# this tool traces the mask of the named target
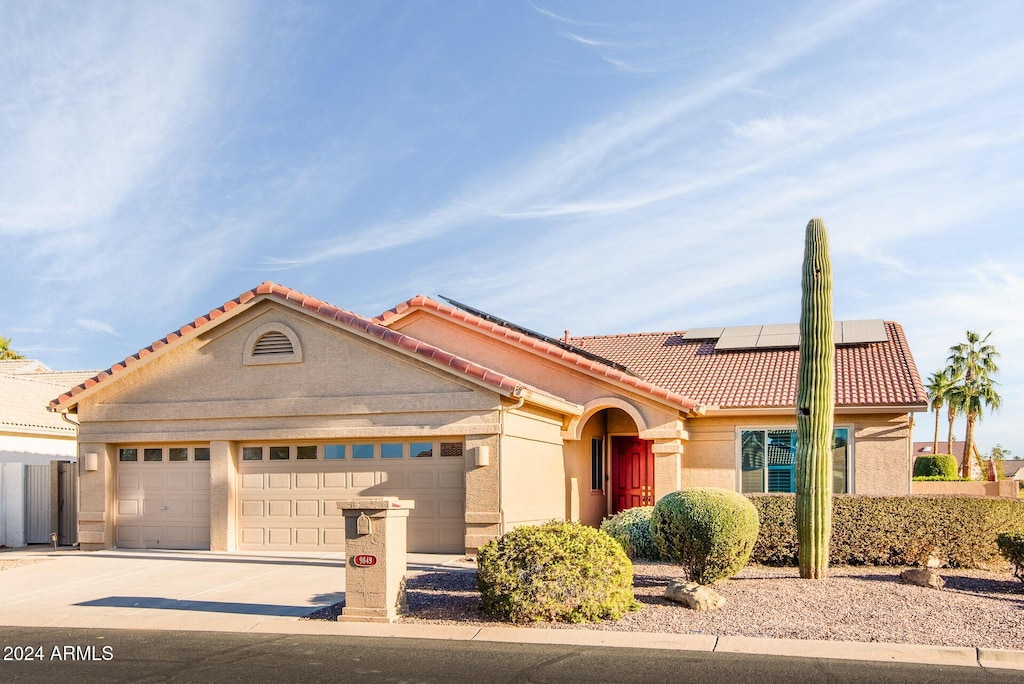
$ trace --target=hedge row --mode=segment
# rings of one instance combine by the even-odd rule
[[[922,565],[932,554],[952,567],[977,568],[1006,566],[995,540],[1003,532],[1024,532],[1024,500],[949,496],[911,496],[873,497],[854,495],[836,495],[833,500],[832,529],[830,563],[837,565]],[[791,494],[749,495],[760,516],[760,531],[751,556],[751,562],[769,565],[796,565],[798,545],[795,518],[795,496]]]

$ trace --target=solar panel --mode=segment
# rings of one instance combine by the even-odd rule
[[[799,346],[799,323],[789,323],[758,326],[739,326],[715,328],[697,328],[687,331],[683,336],[683,340],[717,340],[715,350],[731,350],[785,348],[794,348]],[[850,345],[887,341],[888,337],[884,321],[876,320],[838,321],[834,323],[834,340],[836,345]]]

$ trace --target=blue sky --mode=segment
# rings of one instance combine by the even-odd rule
[[[58,369],[106,367],[267,278],[371,317],[417,293],[447,295],[548,334],[596,334],[797,321],[803,229],[810,217],[823,216],[831,233],[838,319],[887,318],[903,323],[923,378],[940,367],[966,329],[988,332],[1001,351],[1003,410],[985,418],[976,437],[983,451],[998,443],[1024,458],[1018,422],[1024,403],[1024,247],[1019,222],[1024,210],[1024,5],[1018,2],[789,2],[643,2],[57,3],[0,1],[0,281],[4,289],[0,331],[19,350]],[[918,413],[917,440],[931,439],[932,416]]]

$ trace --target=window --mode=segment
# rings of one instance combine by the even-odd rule
[[[193,454],[194,461],[210,461],[210,447],[195,447]]]
[[[399,459],[403,457],[403,444],[397,443],[386,443],[381,445],[381,459]]]
[[[162,448],[146,448],[143,450],[144,456],[144,462],[157,462],[162,461]]]
[[[464,447],[463,443],[442,442],[440,445],[440,458],[461,458],[464,454]]]
[[[119,462],[138,462],[138,449],[134,448],[121,448],[119,451]]]
[[[434,454],[433,443],[422,442],[418,443],[413,442],[411,445],[410,454],[412,458],[432,458]]]
[[[287,446],[271,446],[269,449],[269,460],[289,460],[290,456],[290,448]]]
[[[604,438],[594,438],[591,442],[591,487],[592,491],[602,491],[604,488]]]
[[[296,447],[296,456],[297,460],[315,460],[317,457],[317,447],[314,445],[304,445]]]
[[[795,492],[795,466],[797,446],[797,431],[793,429],[758,429],[740,431],[740,491],[744,493],[773,492]],[[850,460],[849,447],[849,428],[835,428],[833,440],[833,493],[848,493]]]
[[[352,446],[352,459],[372,459],[374,456],[374,448],[372,444],[357,444]]]
[[[342,460],[346,458],[346,445],[342,444],[330,444],[324,446],[324,456],[325,460]]]
[[[259,461],[263,459],[263,449],[259,445],[254,447],[243,447],[242,452],[242,457],[243,461]]]
[[[175,462],[184,462],[188,460],[188,449],[180,447],[173,447],[168,449],[168,461]]]

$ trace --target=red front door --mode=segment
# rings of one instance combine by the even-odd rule
[[[640,506],[653,505],[654,462],[651,442],[634,437],[612,437],[612,499],[613,513]]]

